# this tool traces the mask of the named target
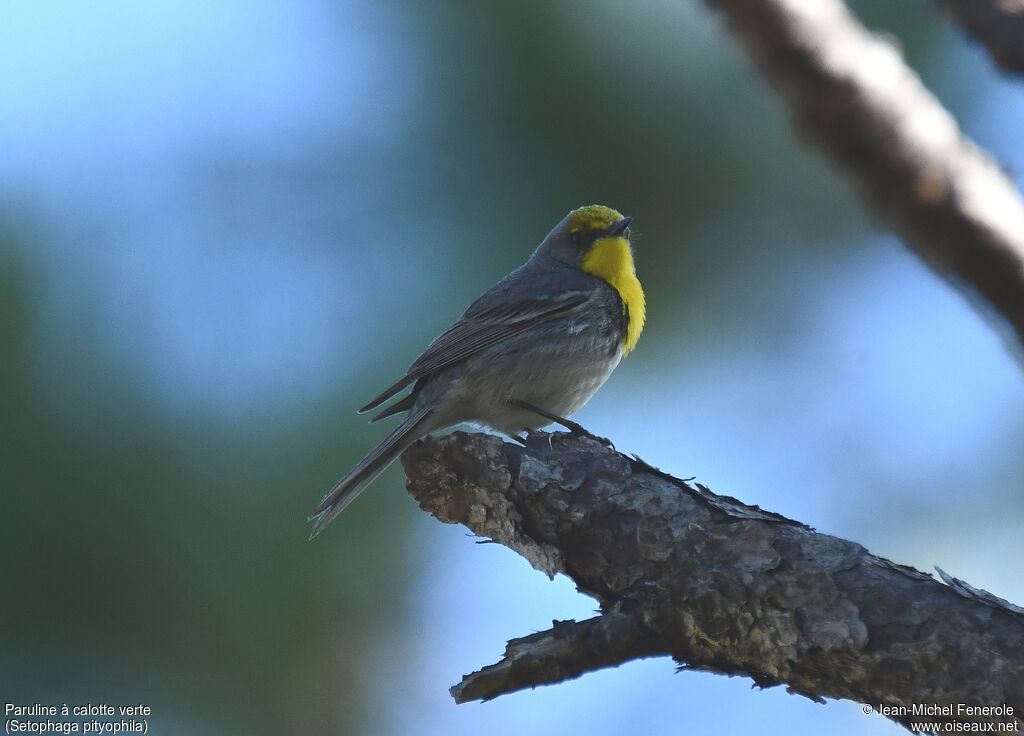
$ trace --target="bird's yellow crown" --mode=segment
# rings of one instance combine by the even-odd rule
[[[636,275],[632,249],[628,240],[620,235],[596,239],[581,261],[581,269],[600,278],[616,289],[622,301],[624,313],[627,318],[626,332],[623,341],[623,355],[630,353],[637,343],[645,325],[645,294]],[[570,232],[585,230],[605,230],[625,217],[614,209],[598,205],[580,207],[570,213]]]
[[[614,209],[599,205],[591,205],[578,208],[570,212],[570,232],[575,232],[579,230],[602,230],[623,219],[623,215]]]

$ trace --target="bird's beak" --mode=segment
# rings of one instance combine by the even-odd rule
[[[633,219],[632,217],[625,217],[608,228],[607,233],[605,237],[621,237],[626,233]]]

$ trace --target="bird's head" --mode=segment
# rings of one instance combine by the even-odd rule
[[[586,271],[585,262],[595,249],[607,247],[607,241],[613,241],[620,246],[625,245],[631,251],[629,227],[632,219],[611,208],[599,205],[590,205],[573,210],[557,225],[550,232],[537,250],[537,255],[545,255],[573,267]]]

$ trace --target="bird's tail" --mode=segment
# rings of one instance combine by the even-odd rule
[[[309,517],[309,521],[315,522],[310,536],[311,541],[340,513],[359,496],[361,492],[407,448],[417,439],[430,430],[423,427],[431,412],[430,408],[425,407],[411,414],[389,435],[338,482],[325,496]]]

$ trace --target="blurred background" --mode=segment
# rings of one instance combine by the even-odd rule
[[[550,582],[507,549],[484,544],[423,514],[405,493],[397,465],[312,545],[304,519],[324,491],[386,432],[353,411],[392,379],[488,285],[526,258],[548,229],[572,207],[601,202],[636,217],[638,269],[649,296],[648,327],[636,351],[578,417],[584,425],[665,470],[863,543],[875,552],[929,571],[933,565],[1016,602],[1024,602],[1024,579],[1004,562],[1023,558],[1024,375],[991,324],[864,213],[848,185],[792,134],[779,104],[714,17],[698,1],[633,3],[539,0],[515,4],[310,2],[5,3],[0,26],[0,549],[3,561],[0,686],[4,702],[148,704],[154,733],[586,734],[715,732],[897,734],[900,728],[847,702],[820,705],[739,679],[675,671],[669,659],[649,660],[485,704],[454,705],[446,690],[464,674],[499,658],[506,639],[549,627],[552,618],[589,617],[595,606],[562,577]],[[1022,180],[1024,89],[999,77],[986,58],[923,0],[859,0],[851,6],[869,26],[890,35],[967,131]]]

